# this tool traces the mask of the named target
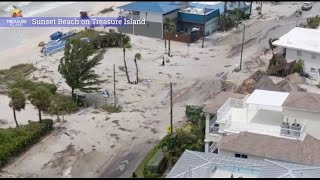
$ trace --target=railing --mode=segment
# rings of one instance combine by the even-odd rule
[[[305,136],[305,131],[306,131],[305,126],[304,124],[301,128],[301,130],[297,130],[284,128],[281,128],[280,124],[279,126],[273,126],[269,125],[252,123],[239,122],[235,121],[237,122],[231,122],[233,123],[228,126],[227,125],[227,121],[224,131],[235,132],[235,133],[240,132],[246,132],[244,131],[260,134],[264,134],[266,135],[288,137],[288,138],[303,139]]]
[[[216,144],[214,142],[209,148],[209,152],[213,153],[212,152],[216,149]]]
[[[222,122],[226,121],[223,119],[231,119],[231,118],[227,116],[231,116],[231,111],[230,113],[231,108],[244,108],[248,105],[245,102],[249,95],[248,95],[243,99],[229,98],[226,102],[217,112],[217,122]]]

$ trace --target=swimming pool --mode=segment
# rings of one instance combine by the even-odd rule
[[[230,171],[228,172],[239,173],[250,175],[257,176],[259,175],[259,171],[253,168],[238,167],[234,166],[217,166],[217,170]]]

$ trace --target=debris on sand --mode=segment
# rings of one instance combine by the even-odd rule
[[[301,77],[297,74],[293,74],[288,76],[283,80],[275,84],[271,78],[267,76],[267,73],[261,70],[257,70],[253,75],[248,78],[244,80],[240,87],[236,90],[237,93],[248,94],[250,94],[256,89],[268,90],[273,91],[279,91],[284,92],[297,91],[299,90],[298,86],[304,82],[303,78]]]

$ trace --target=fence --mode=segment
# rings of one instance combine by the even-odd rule
[[[201,38],[203,33],[200,31],[190,34],[187,34],[183,32],[165,32],[165,37],[168,41],[170,38],[170,40],[186,43],[192,43],[196,41]]]

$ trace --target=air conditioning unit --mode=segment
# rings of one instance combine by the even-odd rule
[[[281,135],[289,135],[290,131],[289,130],[290,124],[287,122],[282,122],[281,127]]]
[[[302,128],[300,124],[298,123],[293,123],[290,127],[290,134],[296,137],[300,137],[300,132]]]

